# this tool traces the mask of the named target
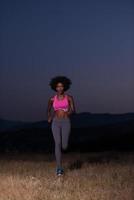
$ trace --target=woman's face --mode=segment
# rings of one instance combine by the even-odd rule
[[[56,86],[56,91],[59,93],[63,93],[64,91],[64,85],[62,83],[58,83]]]

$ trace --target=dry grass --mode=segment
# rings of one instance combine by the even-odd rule
[[[54,155],[50,154],[49,155],[41,154],[29,154],[0,155],[0,200],[134,200],[134,153],[117,153],[105,152],[103,153],[88,153],[84,154],[76,153],[72,153],[64,154],[62,158],[65,171],[65,175],[62,177],[56,177],[55,173],[55,169],[56,165]]]

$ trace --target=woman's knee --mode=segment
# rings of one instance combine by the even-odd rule
[[[59,148],[57,149],[61,148],[61,142],[56,142],[55,144],[55,148]]]
[[[62,149],[65,150],[68,148],[68,143],[63,143],[62,145]]]

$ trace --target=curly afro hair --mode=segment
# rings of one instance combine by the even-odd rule
[[[54,91],[56,91],[56,87],[58,83],[62,83],[64,86],[64,91],[67,91],[70,87],[70,86],[72,83],[70,79],[65,76],[57,76],[55,77],[54,77],[51,79],[49,84]]]

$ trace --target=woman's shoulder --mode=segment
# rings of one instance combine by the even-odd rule
[[[52,101],[53,101],[56,95],[54,95],[49,98],[51,102]]]
[[[69,100],[73,98],[73,96],[69,94],[66,94],[66,95]]]

